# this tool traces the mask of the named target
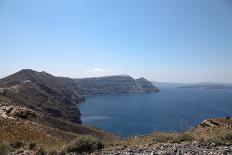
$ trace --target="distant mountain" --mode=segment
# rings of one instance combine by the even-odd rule
[[[56,77],[52,75],[45,72],[39,72],[28,69],[25,69],[18,72],[0,80],[0,94],[8,97],[16,103],[20,105],[25,106],[39,112],[43,112],[43,113],[53,117],[59,118],[73,122],[81,123],[80,112],[77,106],[80,102],[84,101],[86,96],[93,95],[120,94],[135,93],[148,93],[157,92],[160,90],[146,79],[142,78],[136,80],[131,77],[127,75],[110,76],[104,77],[94,78],[74,79],[63,77]]]

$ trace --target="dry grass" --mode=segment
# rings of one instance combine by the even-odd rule
[[[180,143],[186,141],[193,141],[194,139],[190,132],[179,132],[181,133],[175,132],[170,132],[172,133],[166,132],[156,132],[148,135],[139,136],[141,135],[131,137],[127,139],[116,140],[106,143],[106,147],[129,147],[131,148],[144,146],[148,147],[159,143]]]
[[[92,136],[102,140],[110,141],[118,138],[118,137],[110,133],[105,132],[97,129],[93,129],[79,124],[73,123],[56,118],[44,115],[40,113],[34,111],[36,117],[30,117],[23,119],[15,117],[17,119],[12,119],[0,117],[0,139],[7,142],[12,143],[16,141],[33,144],[34,143],[46,149],[57,149],[62,147],[66,144],[72,141],[81,135],[92,135]],[[11,100],[6,97],[0,96],[0,106],[7,105],[14,105]]]
[[[134,136],[127,139],[118,140],[112,141],[106,144],[106,147],[111,148],[117,148],[128,147],[134,149],[132,148],[148,147],[152,147],[157,144],[164,143],[179,143],[189,141],[189,142],[193,141],[197,141],[201,144],[203,145],[207,145],[213,143],[217,145],[231,145],[232,143],[232,131],[231,127],[217,127],[213,128],[208,128],[204,129],[204,128],[201,129],[197,128],[191,131],[183,132],[174,132],[170,133],[166,132],[157,132],[142,136]]]
[[[11,143],[15,142],[15,140],[21,141],[26,143],[35,142],[42,147],[47,148],[53,147],[54,148],[59,148],[69,141],[70,141],[76,138],[77,137],[73,134],[56,131],[55,128],[53,131],[54,135],[48,134],[47,130],[53,130],[40,125],[36,124],[26,121],[11,120],[9,119],[0,118],[0,134],[1,132],[0,139],[1,139],[7,142]],[[55,136],[58,135],[60,136]]]
[[[159,143],[178,143],[186,141],[192,141],[193,139],[192,135],[190,133],[186,132],[181,133],[173,132],[170,133],[166,132],[156,132],[151,134],[143,136],[136,136],[129,139],[128,142],[133,145],[138,144],[147,144],[147,145]]]
[[[207,143],[224,144],[232,144],[232,128],[228,126],[224,126],[226,127],[219,127],[209,128],[203,129],[205,128],[198,128],[194,129],[191,133],[195,139],[203,143]]]

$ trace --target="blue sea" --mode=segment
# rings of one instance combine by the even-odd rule
[[[160,89],[160,93],[138,94],[118,95],[98,96],[88,97],[86,101],[79,106],[82,114],[82,120],[85,125],[102,129],[119,135],[125,137],[141,134],[147,134],[156,131],[181,131],[189,129],[195,126],[203,120],[208,118],[219,117],[225,117],[228,115],[232,116],[232,89],[211,89],[189,88],[179,88],[178,85],[172,84],[156,84]]]

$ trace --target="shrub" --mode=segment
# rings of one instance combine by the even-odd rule
[[[192,141],[193,139],[193,138],[190,134],[186,133],[181,133],[177,135],[177,137],[172,141],[175,142],[180,143],[181,142],[188,141]]]
[[[95,151],[96,150],[102,149],[104,146],[102,142],[102,141],[99,140],[91,136],[81,136],[79,137],[74,141],[66,146],[66,149],[65,147],[66,152],[70,153],[71,152],[84,153],[82,152],[90,153]]]
[[[4,143],[1,143],[0,141],[0,155],[8,155],[10,151],[10,146]]]

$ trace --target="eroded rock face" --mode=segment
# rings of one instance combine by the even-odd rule
[[[138,78],[140,79],[136,79],[136,81],[141,89],[141,91],[146,93],[146,92],[150,93],[151,92],[159,92],[159,88],[155,87],[152,83],[144,78]]]
[[[2,117],[12,119],[20,118],[23,119],[35,118],[39,115],[37,113],[25,107],[13,105],[7,105],[3,106],[0,106],[0,117]]]
[[[24,119],[28,119],[30,117],[35,118],[37,117],[36,113],[32,111],[27,109],[28,108],[17,106],[13,108],[8,112],[9,114],[10,115],[14,117],[16,117]]]
[[[9,113],[12,111],[13,107],[13,106],[0,106],[0,117],[12,119],[15,119],[11,116],[10,115]]]
[[[219,127],[228,126],[232,126],[232,120],[230,117],[229,119],[225,118],[217,118],[213,119],[207,119],[203,121],[198,125],[197,124],[196,128],[208,128]]]

